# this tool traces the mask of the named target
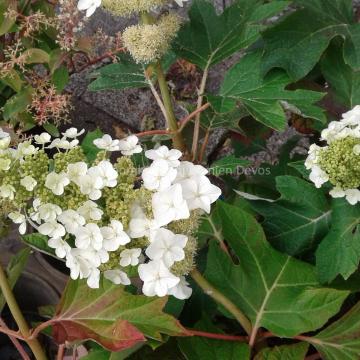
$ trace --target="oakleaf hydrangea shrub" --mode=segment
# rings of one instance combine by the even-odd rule
[[[188,1],[188,15],[178,9],[185,0],[103,0],[17,1],[7,0],[0,7],[1,64],[5,82],[4,126],[0,133],[0,224],[6,232],[12,221],[18,228],[23,242],[64,262],[70,276],[53,315],[28,329],[11,290],[31,251],[27,246],[12,258],[6,270],[0,264],[0,308],[6,301],[19,330],[15,331],[0,323],[0,332],[22,342],[16,349],[21,354],[25,342],[37,360],[46,360],[48,353],[42,348],[43,330],[52,327],[52,338],[58,345],[56,358],[77,357],[77,346],[89,352],[84,358],[134,358],[205,359],[214,356],[220,359],[359,359],[360,180],[360,104],[358,88],[359,54],[358,17],[352,0],[278,0]],[[73,126],[60,134],[51,124],[66,120],[65,101],[70,95],[61,92],[75,72],[90,79],[88,91],[138,89],[143,96],[133,98],[135,108],[149,93],[160,114],[142,112],[140,133],[117,139],[98,130],[87,134]],[[125,16],[128,26],[112,35],[98,27],[91,36],[83,25],[97,12],[115,21]],[[43,6],[50,10],[52,24],[44,24]],[[31,132],[29,113],[34,124],[45,126]],[[164,126],[150,117],[162,117]]]
[[[131,156],[143,151],[135,134],[121,140],[113,139],[108,134],[92,141],[99,150],[94,161],[89,162],[77,138],[85,132],[70,127],[61,138],[52,139],[48,132],[37,135],[32,139],[23,141],[15,146],[11,146],[10,134],[0,131],[0,206],[9,211],[8,217],[19,226],[20,233],[24,234],[29,226],[48,238],[48,246],[54,249],[56,256],[65,261],[72,279],[86,279],[89,288],[98,288],[101,275],[116,284],[130,285],[130,276],[138,275],[143,282],[142,292],[148,296],[159,296],[172,295],[180,299],[188,298],[192,293],[185,278],[193,268],[197,247],[195,235],[201,212],[210,212],[212,203],[218,199],[221,193],[220,189],[211,183],[203,166],[180,160],[182,152],[163,146],[145,151],[145,156],[153,162],[142,170],[140,179]],[[114,162],[110,161],[110,154],[121,153]]]

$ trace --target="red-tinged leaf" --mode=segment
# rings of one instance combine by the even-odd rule
[[[97,320],[93,321],[87,319],[74,321],[72,320],[68,321],[59,319],[53,327],[53,336],[56,341],[61,344],[67,341],[71,342],[76,341],[90,339],[97,342],[107,349],[113,351],[120,351],[131,347],[138,343],[146,340],[142,333],[138,331],[135,327],[125,320],[121,320],[113,321],[113,325],[109,326],[106,324],[99,324]]]
[[[133,295],[125,291],[122,287],[103,280],[99,289],[90,289],[84,281],[70,281],[65,290],[55,316],[51,321],[53,328],[53,336],[58,343],[64,343],[65,341],[94,340],[104,347],[112,351],[119,351],[131,347],[140,342],[146,341],[146,337],[162,341],[162,334],[177,336],[187,335],[186,331],[175,318],[162,311],[166,303],[166,298],[147,297],[142,295]]]

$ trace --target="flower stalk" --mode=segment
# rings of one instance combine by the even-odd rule
[[[26,321],[21,312],[14,295],[8,282],[7,277],[4,270],[0,264],[0,287],[3,295],[7,303],[11,313],[14,319],[17,324],[22,336],[26,338],[30,336],[30,330]],[[35,356],[36,360],[46,360],[47,358],[38,340],[36,339],[28,339],[26,341]]]
[[[165,108],[167,126],[172,133],[172,137],[174,148],[186,153],[186,146],[181,133],[179,131],[178,124],[174,112],[171,97],[162,66],[160,61],[158,59],[153,66],[153,68],[156,73],[162,99],[162,102]],[[154,23],[154,19],[150,14],[146,12],[142,12],[140,16],[143,24],[149,25]]]
[[[168,87],[162,67],[162,66],[159,60],[156,65],[156,71],[160,90],[163,100],[167,115],[167,120],[169,129],[174,132],[173,139],[173,143],[175,148],[183,152],[186,152],[186,147],[182,137],[181,133],[178,132],[178,127],[176,118],[173,109],[171,98]]]
[[[190,274],[194,281],[202,288],[205,293],[211,297],[218,303],[222,305],[225,309],[229,311],[240,324],[249,336],[252,330],[252,326],[249,320],[235,304],[229,299],[211,285],[201,274],[196,268]]]

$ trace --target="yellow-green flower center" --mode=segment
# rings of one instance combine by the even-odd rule
[[[345,190],[347,189],[358,188],[360,185],[360,155],[356,155],[353,150],[354,146],[360,144],[360,139],[349,137],[337,140],[330,143],[328,147],[321,150],[319,156],[319,166],[329,175],[329,180],[332,184]]]

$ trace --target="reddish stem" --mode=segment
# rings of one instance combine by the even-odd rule
[[[62,345],[59,345],[57,354],[57,358],[55,359],[59,360],[63,360],[64,355],[65,351],[65,344],[60,344]]]
[[[127,50],[123,47],[119,47],[121,48],[118,48],[113,51],[111,51],[107,52],[100,56],[93,59],[89,60],[90,61],[78,69],[77,68],[77,72],[81,72],[82,71],[88,67],[97,63],[107,58],[113,58],[117,53],[121,52],[125,52]]]
[[[199,157],[199,162],[201,163],[204,157],[207,146],[209,139],[210,134],[210,130],[208,129],[206,132],[200,152]]]
[[[179,129],[178,131],[181,132],[187,124],[190,121],[198,114],[205,110],[206,109],[210,106],[210,103],[206,103],[191,113],[187,116],[180,120],[179,121],[178,123]]]
[[[37,327],[33,329],[30,336],[24,337],[26,336],[22,336],[20,332],[11,330],[6,327],[2,326],[0,326],[0,332],[13,337],[15,338],[26,342],[26,341],[35,339],[39,335],[41,331],[50,326],[54,321],[55,320],[51,319],[47,321],[38,325]]]
[[[263,332],[261,333],[260,334],[260,339],[263,339],[268,338],[275,337],[277,336],[270,332]]]
[[[28,339],[24,337],[18,331],[14,331],[4,327],[5,326],[0,326],[0,332],[5,334],[9,336],[9,337],[13,337],[20,340],[26,341]]]
[[[152,130],[148,131],[142,132],[135,134],[138,137],[142,137],[152,135],[162,135],[171,134],[171,131],[167,130]]]
[[[237,341],[244,342],[248,341],[248,336],[239,336],[222,334],[214,333],[207,332],[190,329],[187,329],[188,333],[193,336],[196,336],[209,338],[221,340],[233,341]]]
[[[76,346],[73,347],[72,360],[77,360],[77,350]]]
[[[30,360],[30,358],[16,337],[13,336],[8,334],[9,337],[15,348],[17,349],[23,360]],[[5,322],[0,318],[0,325],[5,329],[9,330]]]
[[[52,325],[56,320],[52,319],[49,320],[40,324],[32,331],[30,336],[29,339],[34,339],[39,335],[41,331]]]

